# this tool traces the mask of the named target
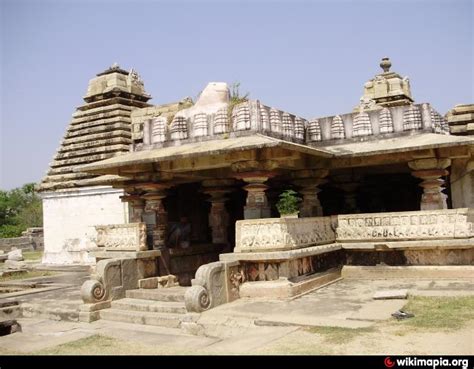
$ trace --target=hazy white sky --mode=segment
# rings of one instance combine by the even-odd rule
[[[469,0],[423,1],[221,1],[96,1],[0,0],[1,24],[1,118],[0,125],[1,145],[0,189],[9,189],[26,183],[39,181],[46,171],[76,107],[80,105],[89,80],[116,61],[125,69],[134,67],[141,75],[154,104],[176,101],[186,96],[195,97],[209,81],[241,82],[241,90],[269,105],[308,118],[349,112],[358,103],[365,82],[381,70],[378,66],[381,57],[388,56],[392,59],[392,70],[410,77],[413,96],[417,102],[430,102],[443,115],[455,104],[473,102],[473,2]]]

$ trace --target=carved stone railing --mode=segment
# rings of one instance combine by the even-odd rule
[[[335,232],[332,224],[331,217],[315,217],[311,218],[274,218],[236,221],[236,247],[234,252],[254,252],[284,250],[288,250],[328,243],[335,242]]]
[[[392,134],[400,134],[405,132],[422,131],[443,134],[449,134],[449,127],[447,121],[435,110],[427,103],[391,107],[387,108],[371,109],[357,113],[350,113],[333,116],[317,118],[309,120],[306,131],[306,143],[313,145],[326,145],[352,139],[360,140],[364,137]]]
[[[340,215],[337,217],[338,221],[337,232],[337,242],[382,241],[434,240],[437,239],[449,239],[470,238],[474,237],[474,209],[462,209],[403,212],[348,215]]]
[[[107,251],[143,251],[147,250],[146,237],[146,223],[127,223],[129,224],[105,225],[95,226],[97,233],[97,238],[96,243],[98,247],[102,247]]]
[[[133,147],[137,151],[215,139],[220,139],[258,133],[294,142],[316,146],[337,144],[354,140],[358,141],[381,135],[392,135],[409,134],[414,131],[430,132],[440,134],[449,134],[449,127],[447,121],[427,103],[396,106],[388,108],[372,107],[362,111],[308,120],[275,108],[269,107],[263,104],[258,100],[249,100],[233,106],[230,112],[230,106],[225,106],[213,113],[199,112],[182,116],[178,113],[170,122],[165,116],[158,116],[150,117],[139,125],[134,122],[134,127],[142,131],[133,133],[137,139]]]
[[[234,261],[228,262],[219,261],[203,265],[197,270],[195,278],[192,281],[192,286],[185,292],[185,305],[188,312],[201,312],[235,300],[239,298],[239,287],[243,280],[243,276],[239,270],[239,262]]]
[[[83,283],[81,290],[81,296],[85,305],[81,305],[80,319],[84,321],[92,321],[98,319],[98,311],[105,308],[109,307],[112,300],[123,298],[127,290],[139,288],[139,282],[159,275],[157,258],[161,255],[160,250],[147,250],[146,239],[146,228],[145,223],[131,223],[116,225],[96,226],[97,232],[97,239],[96,243],[99,249],[94,254],[97,260],[95,270],[90,279]]]
[[[134,151],[146,149],[175,145],[180,142],[184,143],[238,136],[246,133],[262,133],[292,141],[303,143],[305,139],[305,129],[308,123],[305,119],[283,111],[263,105],[259,100],[249,100],[233,106],[224,106],[212,114],[204,112],[196,112],[188,116],[183,116],[178,113],[170,122],[163,116],[159,116],[148,118],[141,124],[134,122],[134,127],[142,132],[134,132],[134,137],[143,142],[134,144]]]

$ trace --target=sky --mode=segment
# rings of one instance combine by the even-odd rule
[[[473,58],[473,0],[323,1],[133,1],[0,0],[0,189],[7,190],[31,182],[39,182],[46,172],[77,106],[82,104],[89,80],[116,62],[124,69],[136,68],[144,81],[147,92],[153,96],[151,103],[158,104],[176,101],[188,96],[195,98],[209,81],[240,82],[242,93],[250,92],[250,98],[261,100],[264,104],[308,118],[347,113],[359,102],[365,82],[381,71],[378,65],[382,57],[390,57],[393,71],[410,78],[412,94],[416,102],[429,102],[443,115],[457,103],[474,103]]]

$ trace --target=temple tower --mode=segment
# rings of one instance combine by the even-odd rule
[[[38,189],[43,199],[45,247],[43,263],[54,264],[87,263],[94,261],[87,252],[95,247],[95,225],[122,223],[128,221],[128,204],[121,202],[120,197],[124,192],[105,185],[107,178],[92,175],[75,171],[78,166],[113,157],[128,152],[131,142],[131,113],[133,109],[151,106],[146,102],[152,97],[145,92],[143,81],[135,70],[126,71],[115,64],[90,80],[83,104],[77,108],[49,168]]]

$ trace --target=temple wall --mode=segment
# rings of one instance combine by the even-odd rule
[[[42,193],[43,203],[44,233],[44,250],[43,263],[50,264],[94,264],[94,258],[90,256],[88,251],[96,248],[96,232],[94,225],[120,224],[128,222],[128,205],[121,202],[120,197],[124,191],[101,186],[99,187],[89,187],[72,190]]]
[[[465,207],[470,208],[474,208],[474,167],[473,162],[469,162],[468,159],[455,159],[452,161],[451,172],[451,192],[453,208],[461,208]]]

